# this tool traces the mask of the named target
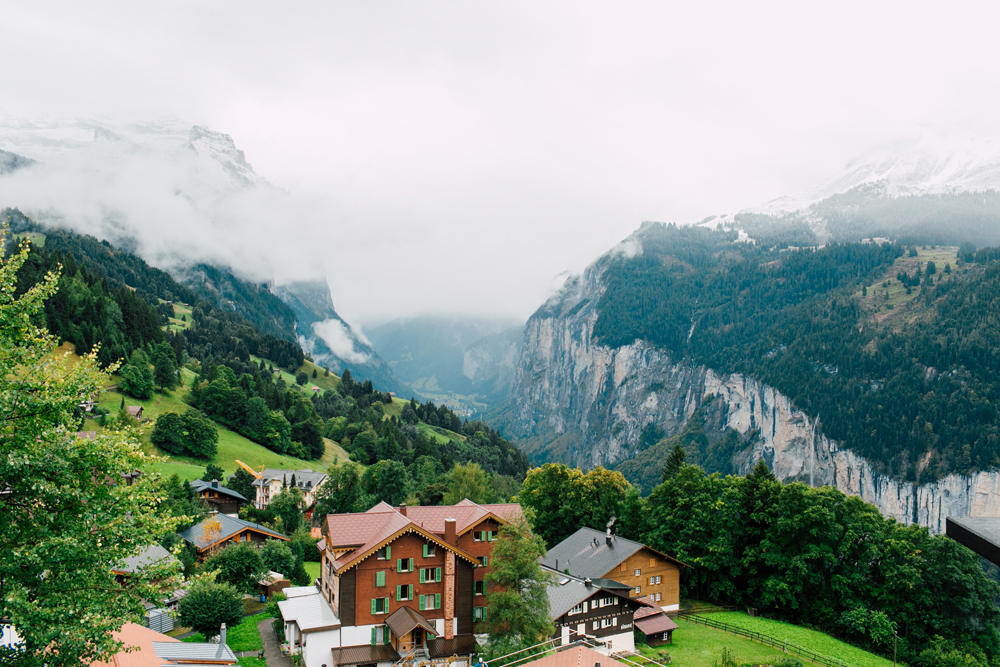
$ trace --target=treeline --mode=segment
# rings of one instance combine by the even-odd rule
[[[536,513],[535,528],[551,546],[584,525],[599,529],[614,515],[617,533],[642,542],[691,566],[681,569],[682,595],[756,609],[768,616],[820,629],[864,648],[888,656],[893,652],[893,632],[898,633],[899,658],[913,666],[953,664],[985,666],[1000,657],[1000,611],[995,605],[1000,587],[985,575],[977,555],[945,536],[931,536],[925,527],[903,525],[883,517],[875,507],[830,487],[812,488],[800,483],[781,484],[761,461],[748,477],[709,475],[697,466],[683,464],[645,499],[618,474],[598,468],[585,474],[552,463],[530,471],[518,499]],[[958,656],[960,662],[945,662]]]

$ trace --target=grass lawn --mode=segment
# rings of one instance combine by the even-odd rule
[[[892,661],[875,655],[829,636],[821,632],[770,619],[755,617],[739,612],[724,612],[705,615],[709,618],[741,627],[745,629],[769,635],[779,640],[784,640],[828,657],[840,658],[853,667],[891,667]]]
[[[666,664],[666,660],[660,653],[668,653],[672,660],[671,665],[682,667],[718,667],[724,647],[736,653],[738,664],[766,664],[785,655],[779,650],[724,631],[677,619],[678,629],[673,632],[673,643],[653,648],[642,646],[636,647],[639,652],[653,660]]]
[[[314,581],[320,577],[321,571],[321,563],[313,561],[305,561],[303,564],[305,570],[310,577],[310,581]]]
[[[916,298],[921,290],[920,286],[912,287],[910,294],[906,294],[906,289],[896,277],[901,270],[913,276],[919,263],[922,271],[926,269],[927,261],[934,261],[937,270],[933,277],[935,283],[946,282],[954,279],[957,274],[957,247],[940,246],[932,250],[928,245],[928,249],[918,248],[918,256],[911,258],[906,252],[891,265],[882,279],[866,286],[868,295],[864,298],[860,289],[853,295],[862,299],[868,305],[873,307],[876,313],[884,314]],[[951,264],[952,274],[944,274],[945,264]],[[889,283],[888,287],[882,287],[885,281]]]
[[[260,613],[255,615],[245,617],[239,625],[227,630],[227,643],[232,650],[237,651],[251,651],[263,649],[262,641],[257,627],[258,622],[270,617],[264,613]]]
[[[440,443],[446,443],[450,440],[464,442],[466,438],[464,435],[458,434],[439,427],[435,427],[420,421],[416,426],[417,430],[429,435],[436,439]]]
[[[142,437],[143,448],[149,453],[168,457],[168,461],[151,464],[151,469],[167,475],[177,473],[182,479],[193,480],[202,476],[208,463],[214,463],[224,469],[227,476],[235,472],[238,467],[234,459],[240,459],[252,467],[258,468],[262,465],[274,468],[324,470],[330,465],[323,460],[307,461],[276,453],[216,423],[219,438],[217,454],[211,461],[191,457],[168,455],[160,451],[150,442],[148,433]],[[179,388],[171,392],[154,394],[151,399],[141,400],[125,396],[126,405],[142,405],[144,417],[155,417],[165,412],[184,412],[191,407],[181,400],[187,396],[187,388]],[[107,392],[101,396],[100,404],[114,415],[118,411],[123,394],[115,392]],[[99,431],[100,427],[89,420],[86,428]],[[331,460],[337,451],[327,452]]]
[[[238,664],[242,667],[266,667],[266,661],[261,658],[246,656],[248,657],[244,657],[238,658]]]

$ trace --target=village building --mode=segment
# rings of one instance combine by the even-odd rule
[[[311,507],[315,501],[315,493],[326,481],[328,477],[326,473],[314,472],[310,469],[293,470],[266,468],[260,472],[253,474],[257,477],[252,484],[256,493],[253,505],[258,509],[263,509],[267,507],[271,500],[289,486],[293,484],[302,491],[306,507]]]
[[[592,648],[582,644],[553,652],[547,652],[543,657],[527,662],[520,663],[518,667],[636,667],[637,663],[632,661],[626,664]],[[659,665],[657,663],[647,660],[646,665]]]
[[[220,667],[237,664],[238,658],[225,642],[225,628],[221,643],[187,643],[134,623],[125,623],[120,630],[112,632],[113,637],[125,645],[125,649],[113,656],[108,662],[93,662],[92,667],[171,667],[175,665],[211,665]]]
[[[320,589],[317,595],[302,596],[279,603],[290,652],[302,654],[306,667],[370,665],[385,667],[404,659],[430,664],[468,665],[477,646],[474,634],[477,622],[487,618],[483,574],[488,571],[493,542],[501,526],[522,514],[519,505],[478,505],[467,500],[451,507],[393,507],[383,502],[363,513],[328,515],[322,529]]]
[[[553,581],[547,588],[549,603],[549,613],[555,628],[553,637],[562,645],[584,640],[605,644],[611,653],[634,650],[634,613],[644,605],[630,596],[631,590],[629,586],[613,580],[581,578],[558,572],[543,565],[543,569],[553,576]]]
[[[678,611],[680,602],[680,569],[688,565],[637,542],[611,534],[610,530],[603,532],[589,528],[582,528],[549,550],[542,564],[559,572],[568,572],[578,577],[596,579],[612,579],[630,587],[633,598],[647,596],[667,611]]]
[[[259,546],[269,539],[277,539],[288,541],[288,537],[268,527],[228,516],[224,514],[213,513],[200,522],[179,533],[180,537],[196,548],[199,560],[203,560],[229,544],[248,542]]]
[[[239,507],[249,501],[243,495],[231,489],[222,486],[218,480],[208,482],[199,479],[190,482],[191,488],[195,491],[198,498],[205,502],[218,512],[233,517],[238,517]]]
[[[679,627],[658,604],[647,596],[636,599],[642,606],[635,613],[634,618],[635,628],[645,636],[646,644],[652,647],[672,643],[672,632]]]
[[[126,409],[128,414],[137,419],[143,419],[143,406],[127,406]]]

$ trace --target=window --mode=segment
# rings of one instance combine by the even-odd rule
[[[423,557],[427,558],[428,557],[435,557],[435,544],[423,544]]]
[[[391,560],[391,547],[387,546],[378,550],[376,553],[377,560]]]
[[[402,558],[397,560],[397,573],[412,572],[414,569],[414,558]]]
[[[421,568],[419,572],[420,580],[419,578],[420,583],[439,582],[441,581],[441,576],[442,568],[438,567],[439,568]]]
[[[651,577],[648,578],[648,583],[649,585],[653,585],[655,584],[655,580],[656,578],[651,576]]]
[[[475,531],[473,534],[473,538],[475,542],[493,542],[496,538],[496,531]]]
[[[473,607],[473,618],[474,622],[483,621],[487,619],[487,607]]]
[[[661,584],[662,576],[663,575],[659,575],[655,577],[655,584],[657,585]]]
[[[481,531],[474,531],[473,536],[474,542],[478,542],[483,541],[483,532]]]
[[[635,595],[636,594],[638,594],[641,592],[641,588],[640,586],[636,586],[634,590]]]
[[[488,531],[487,534],[487,541],[491,542],[495,540],[496,536],[496,531]]]
[[[661,593],[656,593],[655,596],[655,601],[661,601]]]
[[[375,585],[378,587],[382,587],[386,585],[386,571],[382,570],[376,572]]]
[[[605,628],[612,626],[612,621],[617,619],[605,618],[594,622],[594,629]]]
[[[608,597],[600,599],[599,603],[599,607],[611,606],[615,605],[616,601],[614,597]]]
[[[478,557],[480,565],[484,567],[488,566],[488,557],[486,556],[481,556],[479,557]]]
[[[441,608],[441,594],[428,594],[418,596],[419,610],[433,610]]]
[[[389,598],[373,598],[371,601],[371,612],[373,615],[378,614],[385,614],[389,613]]]
[[[634,576],[638,577],[641,576],[641,570],[640,568],[636,568],[634,571]]]
[[[396,585],[396,597],[397,601],[406,600],[413,600],[413,587],[412,583],[407,585]]]
[[[486,590],[486,586],[485,581],[474,581],[474,595],[485,595]]]
[[[389,644],[390,636],[389,629],[383,626],[372,627],[371,634],[371,645],[382,644]]]
[[[584,602],[571,609],[567,614],[571,615],[583,613],[584,609]]]

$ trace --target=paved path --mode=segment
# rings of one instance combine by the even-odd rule
[[[274,618],[265,618],[258,623],[258,630],[263,643],[264,655],[268,667],[294,667],[290,658],[282,655],[278,646],[277,639],[272,626]]]

